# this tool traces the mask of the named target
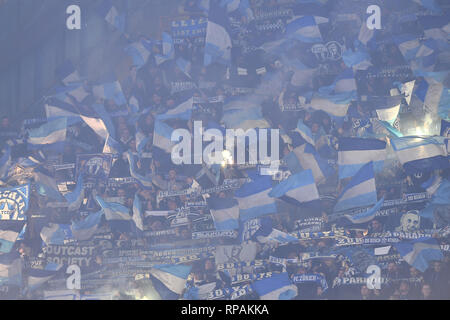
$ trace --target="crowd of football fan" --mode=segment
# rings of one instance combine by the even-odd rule
[[[19,125],[7,117],[3,117],[0,124],[2,152],[11,145],[11,168],[2,180],[4,189],[31,182],[25,231],[15,243],[10,253],[20,253],[22,286],[8,284],[8,277],[2,274],[2,298],[7,299],[45,299],[57,290],[66,290],[67,264],[34,287],[33,269],[45,270],[50,261],[47,246],[94,246],[89,264],[81,264],[81,289],[73,291],[84,297],[105,294],[114,299],[154,299],[165,296],[159,289],[150,267],[139,267],[139,262],[192,265],[185,289],[177,298],[196,299],[259,299],[258,293],[251,289],[253,280],[235,282],[236,276],[287,272],[289,277],[312,274],[317,281],[297,281],[297,299],[450,299],[450,261],[448,237],[441,232],[449,223],[449,205],[436,208],[431,219],[419,214],[430,200],[405,202],[389,207],[369,222],[351,225],[346,218],[334,219],[333,206],[349,179],[339,180],[337,172],[338,143],[341,137],[377,138],[389,142],[390,132],[378,123],[372,106],[361,102],[372,96],[389,96],[397,84],[415,80],[415,86],[430,79],[415,74],[395,42],[389,41],[391,35],[413,34],[424,42],[429,36],[421,23],[421,18],[434,15],[448,17],[448,9],[436,0],[435,7],[442,5],[441,14],[421,5],[422,1],[340,1],[248,0],[249,8],[224,9],[224,16],[228,19],[232,41],[231,62],[228,66],[216,61],[204,67],[205,35],[174,38],[175,55],[162,62],[159,58],[165,54],[160,42],[153,41],[145,65],[135,65],[130,61],[129,74],[119,82],[127,103],[119,105],[112,99],[101,99],[93,90],[89,80],[83,80],[82,89],[87,93],[82,99],[66,94],[63,101],[82,113],[100,117],[93,111],[92,104],[101,104],[111,120],[120,152],[112,158],[111,167],[102,178],[95,177],[85,178],[84,198],[79,207],[73,211],[51,204],[59,201],[42,191],[33,179],[32,171],[42,167],[63,194],[74,189],[80,169],[79,155],[103,154],[105,139],[83,121],[68,124],[64,149],[56,152],[44,147],[33,150],[27,146],[27,131],[43,124],[38,121],[32,123],[25,114]],[[251,169],[236,166],[174,165],[169,153],[154,145],[155,119],[194,96],[194,107],[191,119],[170,119],[170,127],[192,130],[193,120],[202,120],[204,126],[224,129],[223,108],[231,98],[244,100],[258,95],[263,119],[273,128],[280,129],[280,157],[287,157],[295,147],[307,142],[294,131],[300,119],[310,129],[317,154],[336,171],[319,185],[320,205],[313,207],[296,206],[277,199],[277,212],[265,216],[272,220],[272,228],[288,234],[298,231],[310,234],[296,242],[271,241],[262,242],[254,237],[242,244],[243,221],[235,234],[194,240],[193,234],[216,230],[204,194],[158,197],[160,191],[171,192],[186,190],[195,185],[204,189],[221,186],[230,181],[246,178]],[[351,102],[347,114],[340,120],[324,111],[308,108],[308,94],[333,84],[336,77],[350,68],[342,58],[345,50],[354,50],[362,25],[366,23],[366,8],[373,3],[381,7],[383,29],[375,32],[375,43],[362,45],[369,54],[371,66],[353,68],[358,97]],[[350,238],[372,237],[388,231],[430,234],[441,247],[442,259],[430,262],[424,273],[406,262],[391,243],[390,251],[378,256],[373,253],[377,245],[336,246],[336,237],[312,237],[311,233],[342,230]],[[89,239],[68,241],[62,244],[41,237],[43,228],[77,224],[103,208],[96,200],[99,195],[106,201],[121,203],[133,215],[136,194],[144,215],[142,236],[133,228],[114,225],[103,216],[96,232]],[[405,195],[426,193],[423,183],[436,175],[447,181],[450,168],[434,168],[409,176],[394,156],[376,176],[378,199],[392,200],[405,199]],[[329,52],[321,56],[311,50],[313,43],[291,40],[287,49],[280,52],[263,45],[282,39],[288,19],[300,15],[323,16],[330,19],[319,26],[322,40]],[[228,261],[218,259],[217,251],[211,250],[186,262],[145,257],[133,265],[132,259],[113,261],[120,256],[142,258],[144,251],[233,246],[241,253],[231,253]],[[440,126],[444,118],[431,108],[426,113],[414,112],[403,96],[398,120],[393,126],[407,135],[410,128]],[[188,21],[208,17],[202,6],[206,1],[186,0],[180,7],[180,16],[173,19]],[[381,268],[382,287],[373,289],[366,281],[368,266],[373,264]],[[433,72],[447,71],[449,65],[447,49],[435,48],[436,54]],[[153,183],[149,186],[131,177],[128,151],[137,159],[135,170],[141,178]],[[214,198],[232,198],[235,187],[208,194]],[[130,45],[145,38],[124,34]],[[239,261],[264,261],[252,266],[239,266]],[[61,164],[76,164],[74,168],[55,170]],[[202,297],[192,288],[210,288]],[[181,68],[180,61],[189,62],[190,69]],[[269,256],[281,259],[284,263],[270,262]],[[235,286],[243,286],[244,293],[236,294]],[[222,268],[227,263],[234,264],[232,269]],[[440,81],[444,86],[448,85],[448,78]],[[188,215],[180,215],[187,207]],[[280,169],[289,171],[282,163]],[[246,247],[250,242],[255,250]],[[403,218],[408,213],[409,222]]]

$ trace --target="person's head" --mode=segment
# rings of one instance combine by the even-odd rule
[[[9,118],[7,116],[3,116],[5,117],[2,117],[1,122],[1,126],[7,128],[5,127],[9,127],[10,121],[9,123]]]
[[[415,269],[417,268],[411,267],[410,268],[410,276],[413,277],[419,277],[420,275],[420,274],[419,270]]]
[[[152,102],[157,105],[159,105],[161,103],[162,99],[160,95],[156,93],[155,92],[152,96]]]
[[[171,210],[176,210],[177,208],[177,202],[175,200],[171,199],[169,200],[168,201],[168,209]]]
[[[381,222],[379,220],[375,219],[371,221],[369,225],[371,229],[372,232],[382,232],[383,228]]]
[[[435,261],[433,265],[433,268],[435,272],[440,272],[442,268],[442,263],[439,261]]]
[[[399,290],[400,294],[403,295],[407,295],[409,292],[410,286],[409,288],[409,283],[405,281],[403,281],[400,283]]]
[[[206,271],[213,271],[214,269],[214,264],[212,260],[211,259],[207,259],[205,262],[205,265],[204,266]]]
[[[360,293],[361,291],[361,296],[364,297],[368,297],[370,295],[370,291],[366,285],[363,285],[361,288]]]
[[[172,168],[169,172],[169,178],[170,180],[174,180],[176,179],[176,175],[177,175],[175,170],[173,169]]]
[[[313,133],[317,133],[319,131],[320,127],[320,125],[318,123],[314,122],[311,127],[311,130]]]
[[[421,290],[422,295],[425,297],[430,297],[432,292],[431,286],[428,284],[423,284]]]
[[[388,272],[396,272],[398,269],[397,264],[393,262],[392,262],[388,264]]]
[[[117,191],[117,196],[120,197],[125,197],[126,195],[126,190],[122,188],[119,188]]]

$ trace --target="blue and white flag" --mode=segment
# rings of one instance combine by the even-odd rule
[[[134,223],[137,230],[137,232],[143,232],[144,230],[143,214],[142,205],[136,192],[133,203],[133,213],[132,220]]]
[[[444,258],[439,245],[436,239],[429,237],[424,237],[410,241],[403,241],[399,243],[394,244],[395,248],[406,262],[410,265],[422,272],[427,271],[430,261],[443,260]]]
[[[0,180],[1,180],[5,179],[8,175],[10,169],[12,165],[11,158],[11,147],[8,145],[7,144],[3,151],[3,153],[0,159]]]
[[[226,4],[225,5],[228,13],[234,13],[237,9],[239,13],[243,16],[247,18],[247,21],[250,21],[254,19],[254,15],[249,3],[249,0],[222,0],[222,5]]]
[[[292,151],[287,163],[289,168],[291,172],[296,173],[299,171],[311,169],[316,185],[323,183],[326,179],[334,174],[334,169],[328,164],[326,160],[321,157],[317,152],[312,145],[306,143],[296,148]]]
[[[68,203],[68,211],[74,211],[79,209],[84,198],[85,194],[84,183],[82,174],[80,174],[78,178],[76,186],[74,190],[74,191],[68,193],[64,195],[65,198]]]
[[[296,285],[292,284],[289,278],[288,273],[284,272],[285,273],[278,273],[269,278],[255,281],[251,285],[253,289],[259,296],[261,300],[290,300],[297,296],[298,291]]]
[[[81,119],[98,135],[103,139],[106,141],[106,140],[108,136],[109,135],[108,130],[105,124],[101,118],[84,116],[85,115],[80,115]]]
[[[57,275],[61,269],[62,266],[58,266],[60,267],[55,270],[55,268],[44,269],[40,269],[30,268],[27,271],[27,284],[29,292],[32,292],[40,287],[46,283],[51,279]]]
[[[231,53],[232,43],[229,31],[228,30],[228,21],[226,9],[220,6],[219,0],[210,0],[210,7],[207,26],[205,43],[204,66],[208,66],[215,62],[226,65],[231,65]]]
[[[419,171],[424,172],[432,171],[439,168],[444,169],[449,168],[450,166],[447,150],[445,143],[445,138],[438,136],[430,137],[408,136],[409,137],[404,137],[392,139],[391,143],[400,162],[407,173],[412,174]]]
[[[207,201],[214,223],[216,230],[233,230],[239,228],[239,205],[238,201],[232,198],[225,198],[209,197]]]
[[[257,224],[255,224],[258,228],[251,238],[255,238],[258,242],[266,244],[267,243],[280,243],[284,244],[292,242],[298,242],[298,238],[292,236],[286,233],[279,230],[273,228],[272,219],[269,217],[264,217],[256,220],[259,220]]]
[[[127,54],[132,58],[133,64],[135,66],[139,69],[143,67],[147,62],[152,50],[152,45],[150,41],[145,40],[141,40],[141,41],[136,42],[128,46],[124,49]]]
[[[263,116],[262,112],[261,107],[257,106],[258,107],[251,107],[240,109],[236,109],[224,111],[221,121],[225,123],[226,128],[235,129],[241,129],[246,130],[254,128],[270,128],[270,124],[268,122]]]
[[[106,100],[112,100],[119,106],[123,105],[127,103],[127,101],[123,92],[122,89],[121,85],[119,81],[114,81],[112,82],[106,83],[98,85],[93,86],[93,93],[95,97],[100,98]]]
[[[36,184],[37,193],[42,196],[50,198],[57,201],[64,201],[64,198],[60,192],[57,185],[55,180],[47,170],[42,167],[36,168],[33,174],[34,180]]]
[[[352,216],[353,215],[345,215],[345,217],[349,219],[353,224],[359,224],[368,222],[375,218],[377,212],[382,206],[384,202],[384,198],[381,199],[381,200],[377,202],[374,206],[366,211]]]
[[[373,161],[374,168],[376,172],[382,170],[386,156],[386,143],[387,142],[375,139],[355,138],[343,138],[345,137],[339,139],[338,157],[339,173],[339,178],[342,179],[354,176],[363,166],[369,162]]]
[[[157,115],[156,120],[160,121],[164,121],[170,119],[188,120],[191,119],[193,108],[193,98],[191,97],[176,107],[167,111],[167,112],[163,114]]]
[[[115,220],[122,221],[128,221],[132,220],[132,218],[129,213],[129,209],[126,207],[120,204],[112,202],[107,202],[103,200],[100,196],[96,196],[96,199],[98,203],[101,207],[107,221]]]
[[[168,125],[163,121],[156,120],[154,124],[153,145],[163,150],[168,153],[171,153],[172,149],[175,144],[171,139],[174,128]]]
[[[426,77],[425,81],[421,81],[414,89],[413,94],[413,98],[411,102],[412,106],[414,101],[417,105],[416,108],[420,110],[426,106],[427,110],[431,110],[438,113],[443,120],[450,121],[450,89],[443,85],[444,79],[442,79],[438,82],[432,79],[427,79]]]
[[[40,236],[43,241],[46,245],[63,245],[74,240],[72,232],[71,226],[67,224],[59,224],[51,223],[47,226],[44,226],[40,232]]]
[[[184,299],[189,300],[207,300],[208,297],[213,291],[217,286],[217,282],[213,282],[202,285],[190,287],[183,296]]]
[[[30,184],[20,186],[0,189],[0,220],[26,220],[26,216],[25,214],[28,209],[29,204],[30,190]]]
[[[114,124],[112,120],[110,115],[103,104],[99,104],[95,103],[93,104],[92,104],[91,108],[95,111],[96,115],[89,115],[85,114],[85,116],[96,118],[99,117],[102,121],[107,130],[109,135],[113,138],[116,139],[115,125]]]
[[[272,181],[270,176],[257,176],[251,181],[246,183],[239,189],[235,191],[235,197],[239,203],[240,215],[240,220],[244,221],[262,216],[267,214],[276,213],[277,209],[275,199],[269,196],[269,194],[272,188]]]
[[[183,292],[186,286],[187,279],[191,271],[192,266],[180,265],[164,265],[154,266],[150,272],[152,278],[152,282],[153,286],[158,292],[160,296],[163,300],[174,300],[178,299]]]
[[[377,196],[373,163],[370,162],[361,167],[361,168],[353,177],[341,193],[334,208],[334,212],[338,212],[360,207],[363,207],[377,203]]]
[[[326,86],[319,88],[318,93],[325,95],[342,94],[347,96],[352,99],[357,99],[357,92],[356,81],[354,77],[354,72],[351,68],[347,68],[337,75],[334,81],[330,86]]]
[[[29,130],[28,143],[33,148],[39,148],[44,145],[49,146],[54,146],[62,143],[66,140],[67,122],[66,117],[47,122],[38,128]]]
[[[421,43],[416,35],[410,34],[402,34],[404,35],[394,36],[394,41],[397,45],[400,51],[404,57],[406,61],[410,61],[416,59],[428,56],[433,54],[434,50],[423,43]]]
[[[0,253],[9,253],[18,239],[19,235],[23,229],[25,224],[23,221],[14,221],[11,223],[6,223],[3,220],[0,224]]]
[[[132,177],[137,180],[137,181],[141,186],[145,188],[149,188],[152,187],[152,179],[143,176],[137,172],[135,156],[130,152],[126,153],[129,164],[129,168],[131,177]]]
[[[18,252],[13,251],[13,252],[5,254],[0,254],[0,285],[9,285],[22,287],[22,261]]]
[[[98,12],[100,16],[104,18],[108,23],[119,31],[119,32],[123,33],[125,32],[126,24],[126,16],[124,13],[120,13],[117,9],[113,4],[111,0],[104,0],[101,4],[97,9]]]
[[[190,78],[191,78],[190,71],[191,73],[191,62],[186,60],[181,57],[180,57],[176,60],[176,64],[177,66],[184,74]]]
[[[95,213],[91,213],[86,217],[82,220],[77,222],[72,222],[71,228],[72,234],[74,239],[78,241],[85,241],[91,239],[93,235],[97,232],[102,217],[104,213],[103,210]]]
[[[66,60],[64,63],[57,68],[57,75],[64,85],[68,85],[72,83],[80,82],[81,80],[80,76],[78,72],[73,64],[70,60]]]
[[[343,119],[346,115],[349,107],[352,101],[356,99],[353,92],[342,92],[340,93],[330,94],[320,93],[316,93],[311,100],[311,108],[315,110],[321,110],[325,112],[335,119],[339,120]]]
[[[115,140],[108,134],[103,150],[103,153],[107,153],[115,155],[118,155],[122,153],[122,148],[120,144],[120,143]]]
[[[306,142],[309,143],[314,146],[315,144],[315,142],[310,128],[304,124],[302,120],[300,119],[299,118],[296,129],[293,130],[298,133],[299,133]]]
[[[67,118],[67,125],[69,126],[81,121],[80,115],[74,106],[58,99],[50,98],[46,100],[45,108],[46,114],[48,121],[52,121],[63,117]]]
[[[311,169],[297,173],[293,174],[275,186],[269,194],[269,196],[279,198],[288,202],[298,205],[320,199],[319,198],[319,195]]]
[[[434,180],[432,184],[427,189],[427,193],[432,192],[432,196],[431,200],[424,209],[420,212],[420,216],[430,219],[434,219],[434,211],[436,208],[450,205],[450,181],[446,179],[441,179],[437,178],[439,179]]]
[[[163,32],[162,35],[162,54],[156,54],[155,57],[155,61],[157,65],[159,65],[169,60],[171,60],[175,58],[175,54],[174,43],[172,37],[167,33]]]
[[[309,43],[318,43],[322,42],[322,36],[319,28],[319,24],[323,23],[327,23],[330,19],[324,17],[314,16],[306,15],[308,16],[297,16],[287,21],[286,30],[286,37],[291,39],[295,39],[302,42]]]
[[[393,125],[398,116],[400,109],[402,96],[393,96],[391,97],[383,97],[383,99],[376,99],[377,107],[376,111],[379,120],[388,122],[391,125]]]

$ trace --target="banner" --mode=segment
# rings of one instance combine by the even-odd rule
[[[0,208],[1,220],[26,220],[26,216],[25,214],[28,208],[29,202],[30,186],[31,185],[28,184],[16,187],[0,189]]]
[[[94,261],[94,246],[72,245],[50,245],[42,249],[45,257],[48,263],[54,263],[62,265],[71,265],[75,264],[82,268],[91,266]]]
[[[112,154],[82,154],[77,156],[77,174],[82,174],[88,179],[102,180],[106,180],[109,176],[112,164]]]
[[[175,39],[191,38],[200,37],[206,37],[207,18],[200,18],[198,19],[180,20],[172,21],[171,27],[172,31],[172,37]]]

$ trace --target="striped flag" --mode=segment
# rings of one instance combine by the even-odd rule
[[[377,196],[373,163],[370,162],[361,167],[361,168],[353,177],[341,193],[334,208],[335,213],[355,208],[366,206],[377,203]]]
[[[119,106],[123,105],[127,103],[127,101],[123,92],[122,89],[121,85],[119,81],[112,81],[114,82],[110,82],[98,85],[93,86],[93,93],[95,97],[100,98],[106,100],[114,100],[115,103]]]
[[[399,243],[394,244],[395,247],[404,260],[410,265],[422,272],[427,271],[430,262],[434,260],[443,260],[444,258],[442,252],[438,243],[436,239],[429,237],[425,237],[417,239],[410,241],[403,241]]]
[[[445,169],[450,167],[450,165],[444,137],[437,136],[433,137],[427,137],[409,136],[407,137],[403,137],[392,139],[391,142],[396,155],[406,172],[412,174],[418,171],[427,172],[440,168]]]
[[[131,57],[133,61],[133,65],[137,67],[137,69],[139,69],[143,67],[147,62],[152,50],[152,43],[149,41],[145,40],[141,40],[130,45],[125,48],[124,51]]]
[[[64,142],[66,138],[67,124],[67,120],[66,117],[47,122],[38,128],[29,130],[28,143],[32,148],[39,148],[44,145],[49,146],[54,146],[60,144]]]
[[[167,33],[163,32],[162,35],[162,54],[156,54],[155,57],[155,61],[157,65],[159,65],[169,60],[173,60],[175,56],[175,52],[173,40],[171,36]]]
[[[17,286],[22,287],[22,261],[18,252],[14,251],[13,252],[0,255],[0,284],[2,285]]]
[[[68,203],[68,211],[74,211],[79,209],[83,200],[85,195],[85,191],[83,183],[84,183],[82,174],[80,174],[77,180],[77,183],[74,191],[68,193],[64,195],[65,198]]]
[[[74,240],[75,239],[78,241],[85,241],[91,239],[93,235],[97,232],[102,217],[104,213],[103,210],[95,213],[90,213],[87,217],[80,221],[76,222],[72,222],[71,229]]]
[[[104,0],[97,9],[98,12],[100,16],[104,18],[108,23],[119,31],[119,32],[123,33],[125,32],[126,24],[126,17],[124,13],[120,13],[117,9],[113,4],[111,0]]]
[[[210,5],[206,34],[204,60],[204,66],[208,66],[215,62],[226,65],[231,65],[231,53],[232,43],[229,31],[226,9],[220,6],[219,1],[215,0],[211,0]]]
[[[44,226],[40,232],[40,236],[43,241],[46,245],[63,245],[70,241],[74,240],[72,233],[71,226],[67,224],[59,224],[51,223],[47,226]]]
[[[233,230],[239,228],[239,205],[238,201],[232,198],[223,198],[209,197],[207,201],[214,223],[216,230]]]
[[[266,279],[254,281],[251,285],[253,289],[259,296],[261,300],[290,300],[294,298],[297,294],[297,286],[293,284],[290,280],[287,272],[282,273],[276,273],[271,277]]]
[[[187,279],[191,271],[192,266],[188,266],[179,264],[181,265],[162,265],[154,266],[150,272],[152,279],[152,283],[154,287],[158,292],[160,296],[163,300],[174,300],[178,299],[183,292],[186,286]]]
[[[287,21],[286,30],[286,36],[287,38],[299,40],[299,41],[309,43],[318,43],[322,42],[322,36],[319,28],[319,24],[323,23],[327,23],[330,19],[324,17],[305,15],[307,16],[297,16]]]
[[[312,172],[312,170],[306,170],[301,172],[294,174],[290,176],[285,180],[275,186],[269,194],[269,196],[279,198],[288,202],[298,205],[320,199],[319,198],[319,195]]]
[[[375,171],[380,171],[383,167],[386,156],[386,143],[387,142],[375,139],[355,138],[343,138],[345,137],[339,139],[338,157],[339,173],[339,178],[342,179],[354,176],[363,166],[369,162],[373,161]]]
[[[133,214],[132,219],[138,232],[142,232],[144,231],[143,212],[141,203],[137,194],[136,192],[133,203]]]
[[[25,224],[25,221],[2,221],[0,225],[0,252],[5,253],[9,253],[17,240]]]
[[[359,224],[368,222],[375,218],[377,212],[382,206],[384,202],[384,198],[381,199],[381,200],[377,202],[374,206],[366,211],[352,216],[353,215],[345,215],[345,217],[349,219],[353,224]]]
[[[271,176],[256,176],[250,182],[246,183],[239,189],[235,191],[235,197],[239,203],[240,215],[240,220],[244,221],[259,217],[267,214],[276,213],[277,209],[274,198],[270,197],[269,194],[272,188]]]

